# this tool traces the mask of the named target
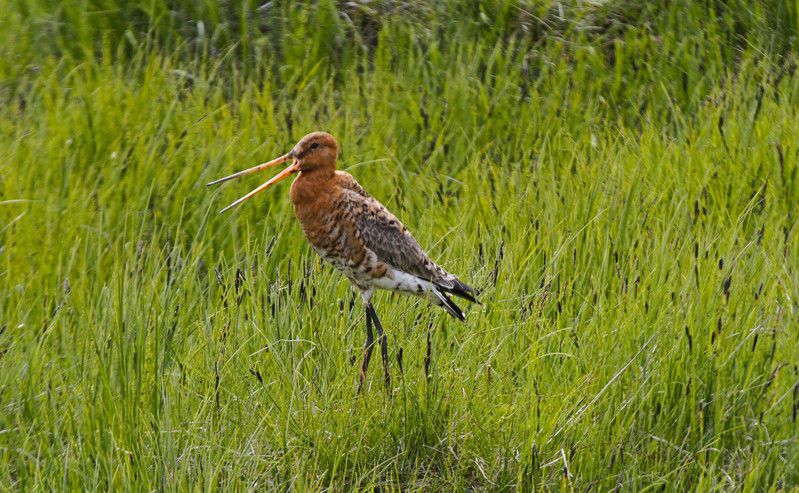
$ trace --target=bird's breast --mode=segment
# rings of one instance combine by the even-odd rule
[[[297,218],[309,243],[322,258],[359,286],[363,286],[363,280],[369,278],[380,278],[387,275],[387,268],[365,244],[354,217],[357,212],[350,206],[349,202],[341,200],[334,188],[320,188],[308,194],[302,185],[298,187],[292,186],[291,196]]]

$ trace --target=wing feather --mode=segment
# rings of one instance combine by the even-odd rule
[[[433,262],[410,233],[394,215],[375,199],[370,196],[362,197],[359,203],[360,210],[354,216],[355,225],[360,233],[365,245],[375,253],[379,259],[393,268],[431,281],[446,276],[446,272]]]
[[[346,202],[354,209],[353,220],[366,246],[375,253],[380,260],[393,268],[432,282],[442,290],[476,303],[475,297],[476,291],[436,264],[424,251],[412,235],[396,217],[384,206],[365,191],[352,176],[344,172],[338,171],[343,193],[339,199]]]

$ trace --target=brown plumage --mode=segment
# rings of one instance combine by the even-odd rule
[[[367,337],[362,374],[364,380],[373,344],[372,321],[376,325],[381,344],[386,382],[389,386],[388,360],[386,339],[371,302],[375,287],[426,298],[460,320],[465,320],[465,316],[446,294],[452,294],[473,302],[476,291],[432,261],[400,221],[379,202],[368,194],[350,174],[336,169],[338,146],[333,136],[323,132],[315,132],[304,136],[290,152],[272,161],[208,184],[210,185],[292,160],[291,164],[280,174],[224,209],[223,212],[293,173],[299,173],[291,186],[290,195],[296,215],[310,244],[324,260],[343,273],[360,292],[367,306]]]

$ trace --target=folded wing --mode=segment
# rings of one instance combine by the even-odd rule
[[[395,269],[429,281],[440,290],[460,297],[472,302],[477,302],[475,298],[476,291],[449,273],[432,261],[412,235],[392,213],[363,189],[348,173],[342,183],[345,189],[342,199],[356,205],[360,210],[353,215],[356,227],[360,233],[365,245],[375,253],[381,261]],[[346,194],[353,194],[349,198]]]

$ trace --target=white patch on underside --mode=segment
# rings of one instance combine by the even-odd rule
[[[381,278],[371,280],[371,285],[378,288],[403,294],[421,297],[438,304],[438,296],[432,292],[434,288],[433,284],[429,281],[407,273],[392,268],[389,274]]]
[[[356,269],[350,260],[339,256],[328,255],[326,250],[314,248],[321,257],[350,280],[361,293],[366,303],[371,299],[374,289],[377,288],[405,295],[416,296],[427,300],[435,305],[446,306],[441,294],[437,292],[434,285],[429,281],[416,276],[387,266],[389,270],[386,275],[380,278],[373,277],[367,273],[368,266],[378,261],[373,252],[369,251],[366,260]]]

